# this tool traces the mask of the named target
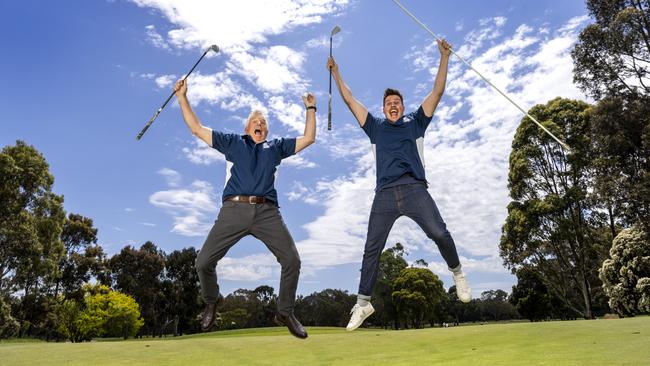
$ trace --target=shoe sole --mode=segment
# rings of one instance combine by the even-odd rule
[[[350,332],[355,330],[362,325],[365,320],[371,315],[374,313],[374,307],[370,313],[369,313],[364,317],[361,320],[357,326],[353,328],[346,327],[346,330]]]

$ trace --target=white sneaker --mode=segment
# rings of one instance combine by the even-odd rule
[[[363,322],[369,316],[374,313],[374,307],[369,303],[364,306],[360,306],[359,304],[355,304],[351,311],[351,318],[346,328],[347,331],[352,331],[358,328]]]
[[[460,301],[466,303],[470,302],[471,298],[471,290],[468,283],[464,273],[461,270],[456,272],[452,272],[456,288],[457,295]]]

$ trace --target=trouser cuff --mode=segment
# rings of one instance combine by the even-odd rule
[[[456,273],[460,272],[462,267],[461,264],[457,264],[459,265],[453,268],[449,267],[448,268],[451,272]]]

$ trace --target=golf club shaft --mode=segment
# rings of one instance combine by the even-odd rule
[[[158,110],[155,113],[136,137],[139,141],[153,123],[158,116],[166,106],[172,98],[176,92],[173,91]],[[185,80],[193,71],[205,56],[211,48],[208,48],[202,55],[186,75],[182,80]]]
[[[560,144],[560,146],[564,148],[568,151],[570,151],[570,147],[559,139],[532,116],[515,102],[507,95],[503,92],[477,70],[470,64],[459,55],[452,49],[450,48],[451,53],[452,53],[460,60],[473,70],[477,74],[487,83],[491,86],[529,118],[551,137]],[[421,26],[437,40],[441,40],[437,35],[432,32],[429,28],[418,19],[410,12],[397,0],[391,0],[398,6],[408,15],[416,22]]]
[[[328,130],[331,130],[332,126],[331,115],[332,110],[331,112],[332,86],[332,73],[330,68],[329,75],[329,87],[328,108]],[[330,50],[329,54],[331,58],[332,56],[332,36],[330,36]]]

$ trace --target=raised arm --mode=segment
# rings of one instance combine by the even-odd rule
[[[363,127],[365,123],[368,113],[367,108],[356,99],[352,94],[351,90],[343,80],[340,73],[338,66],[333,57],[328,57],[327,69],[331,71],[336,83],[336,85],[342,98],[357,120],[360,126]]]
[[[187,90],[187,82],[184,80],[180,80],[175,83],[174,90],[181,109],[184,120],[190,130],[191,130],[192,134],[196,136],[205,142],[210,146],[212,146],[212,129],[209,128],[202,125],[200,121],[193,111],[186,96]]]
[[[315,98],[313,94],[309,93],[302,96],[303,103],[306,109],[306,119],[305,128],[303,136],[299,136],[296,140],[295,153],[299,152],[310,145],[315,142],[316,129],[315,122],[316,117],[315,116],[316,111],[315,102]]]
[[[451,53],[451,46],[444,38],[442,41],[438,40],[438,46],[441,56],[438,70],[433,89],[427,96],[422,103],[422,107],[425,114],[428,118],[432,116],[444,92],[445,88],[449,58]]]

